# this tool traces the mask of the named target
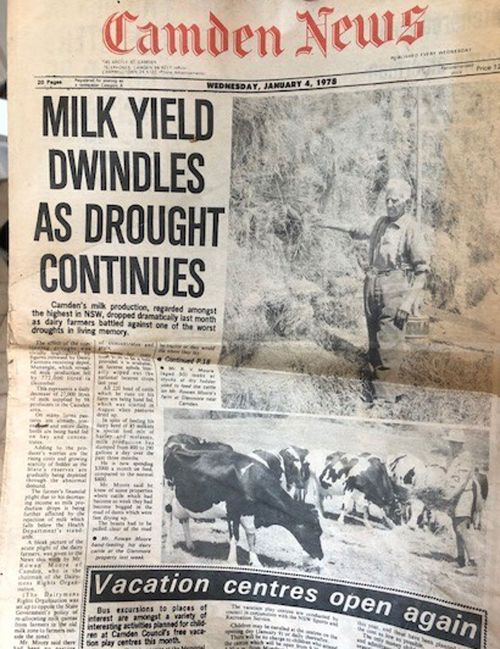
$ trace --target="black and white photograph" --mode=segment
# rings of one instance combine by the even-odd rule
[[[499,223],[490,217],[498,207],[496,156],[499,144],[498,130],[491,119],[499,98],[492,83],[477,81],[463,85],[373,89],[330,93],[315,97],[235,98],[233,109],[232,173],[223,362],[232,365],[361,379],[357,395],[369,408],[381,400],[395,403],[405,398],[406,386],[428,387],[489,392],[491,388],[493,357],[491,351],[499,333],[491,316],[498,299]]]
[[[173,410],[164,410],[164,488],[162,534],[162,561],[172,564],[200,564],[245,565],[312,574],[435,595],[452,594],[469,603],[477,603],[482,596],[489,522],[489,440],[487,430],[419,424],[377,423],[359,419],[349,421],[329,418],[216,411]]]

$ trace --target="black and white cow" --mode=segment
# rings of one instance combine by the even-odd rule
[[[381,459],[368,453],[357,455],[337,452],[328,456],[322,473],[319,479],[324,495],[341,493],[343,498],[339,522],[344,523],[345,517],[361,512],[365,526],[371,526],[369,516],[371,507],[375,506],[382,521],[390,528],[394,527],[394,520],[399,507],[392,484],[388,474],[386,466]]]
[[[415,494],[417,487],[421,485],[424,476],[426,465],[420,458],[408,453],[402,453],[402,454],[390,456],[386,462],[389,475],[394,487],[397,491],[400,498],[401,506],[401,522],[405,524],[411,529],[431,527],[432,513],[430,509],[421,499],[417,498]]]
[[[410,454],[402,454],[393,456],[387,458],[387,468],[391,479],[394,485],[406,488],[413,488],[421,478],[425,470],[425,463],[414,455]]]
[[[310,465],[307,459],[310,450],[291,445],[281,450],[279,453],[283,460],[285,482],[288,493],[296,500],[305,502],[311,476],[311,472]]]
[[[260,566],[256,550],[256,528],[274,525],[282,526],[294,536],[307,556],[307,561],[313,560],[319,562],[323,557],[321,542],[322,531],[317,512],[313,506],[295,500],[282,488],[272,471],[254,458],[234,451],[189,449],[172,444],[164,450],[164,475],[173,487],[174,497],[171,503],[169,539],[172,544],[172,530],[174,518],[182,523],[187,547],[193,549],[189,526],[189,519],[210,510],[215,504],[222,503],[225,507],[225,513],[228,522],[230,550],[228,560],[237,564],[237,548],[241,524],[245,532],[251,565]]]
[[[279,451],[273,451],[258,449],[249,454],[269,468],[279,480],[282,487],[296,500],[314,505],[320,516],[321,520],[324,516],[324,512],[320,486],[317,474],[311,467],[308,458],[309,450],[291,446]]]
[[[426,464],[423,460],[410,453],[392,456],[387,459],[388,470],[395,489],[397,490],[402,504],[402,520],[411,530],[421,529],[436,532],[440,531],[445,524],[443,518],[438,511],[418,496],[419,492],[430,491],[440,492],[444,487],[446,480],[446,468],[436,463]]]

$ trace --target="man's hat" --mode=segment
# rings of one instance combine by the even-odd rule
[[[463,430],[459,429],[455,429],[451,431],[450,431],[445,439],[449,442],[454,442],[465,443],[465,434]]]

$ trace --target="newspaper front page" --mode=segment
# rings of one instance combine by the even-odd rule
[[[0,587],[2,646],[11,649],[69,648],[288,649],[499,649],[498,407],[499,129],[500,15],[495,2],[378,3],[289,0],[140,1],[10,0],[10,225],[9,388],[6,457],[3,483]]]

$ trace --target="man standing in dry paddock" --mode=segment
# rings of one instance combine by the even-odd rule
[[[425,283],[428,266],[428,257],[425,243],[418,222],[410,212],[412,191],[410,184],[402,178],[388,180],[385,197],[386,215],[378,219],[370,234],[360,229],[338,227],[356,239],[369,239],[368,264],[364,287],[364,301],[369,343],[368,355],[371,371],[373,397],[392,401],[398,397],[399,390],[390,387],[399,382],[399,373],[404,351],[405,326],[409,316],[416,312]]]
[[[449,504],[449,511],[456,540],[457,552],[456,560],[460,569],[468,569],[474,573],[476,566],[472,539],[473,521],[473,514],[479,497],[480,487],[477,480],[471,455],[464,450],[465,436],[461,429],[450,432],[446,440],[449,445],[449,456],[447,468],[445,491],[444,495]]]

